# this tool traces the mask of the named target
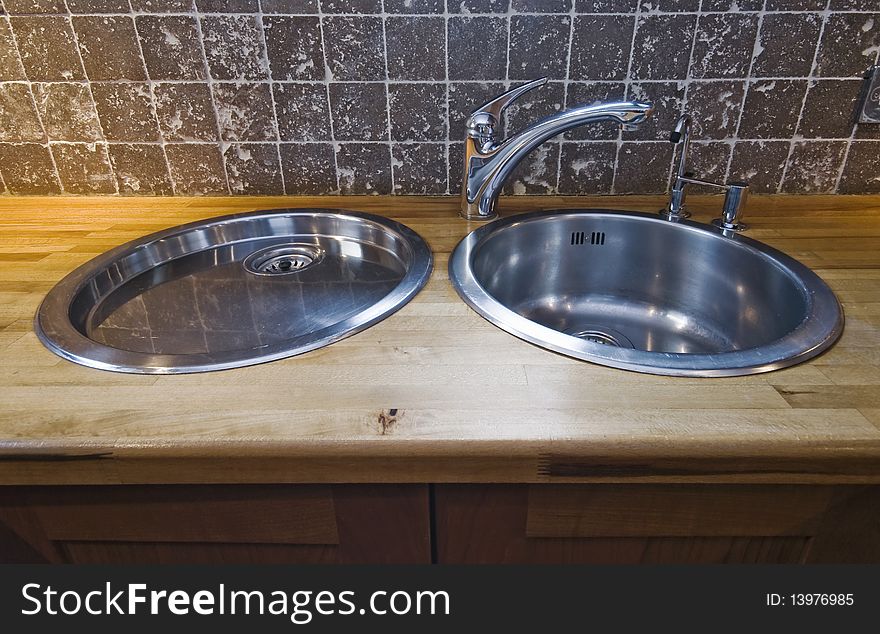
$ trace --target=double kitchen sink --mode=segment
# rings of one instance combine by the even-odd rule
[[[462,299],[480,315],[513,335],[554,352],[616,368],[664,375],[713,377],[752,374],[787,367],[820,354],[835,342],[843,329],[843,311],[833,292],[814,272],[788,256],[741,234],[740,212],[748,191],[745,183],[714,184],[695,179],[686,169],[691,117],[681,116],[670,140],[682,149],[668,207],[657,214],[590,209],[531,213],[495,220],[472,231],[457,245],[449,261],[449,279]],[[424,240],[407,226],[376,215],[325,209],[283,209],[215,218],[162,231],[113,249],[76,269],[51,290],[38,310],[34,327],[41,341],[59,356],[90,367],[123,372],[166,374],[219,370],[265,362],[308,352],[370,327],[409,302],[427,282],[432,268],[432,252]],[[631,128],[652,114],[650,103],[626,102],[579,106],[539,120],[503,142],[495,138],[504,109],[525,92],[546,83],[540,79],[509,90],[474,111],[468,119],[461,214],[468,220],[492,220],[501,186],[522,158],[548,139],[574,127],[606,120]],[[720,187],[727,192],[721,217],[711,225],[690,221],[684,203],[686,184]]]

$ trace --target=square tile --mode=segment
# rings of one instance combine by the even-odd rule
[[[48,147],[40,144],[30,143],[13,144],[9,143],[0,143],[0,172],[8,190],[11,194],[33,195],[57,194],[61,193],[60,185]]]
[[[481,17],[453,17],[448,20],[447,30],[449,78],[453,80],[502,80],[506,78],[507,70],[507,21],[499,17],[479,16]]]
[[[782,191],[786,193],[830,193],[834,191],[846,148],[846,141],[809,141],[794,143],[782,185]]]
[[[821,17],[814,13],[780,13],[764,15],[758,40],[759,46],[752,70],[752,77],[792,77],[809,76],[821,27]]]
[[[111,194],[116,193],[116,181],[110,163],[106,144],[98,143],[87,144],[83,143],[59,143],[51,145],[51,149],[60,179],[65,192],[71,194]]]
[[[642,16],[637,23],[630,77],[641,79],[683,79],[687,77],[693,33],[696,25],[696,16],[689,14],[663,14]]]
[[[562,144],[558,190],[560,194],[578,195],[610,194],[612,189],[617,149],[616,143],[610,142],[566,142]]]
[[[576,16],[573,29],[569,75],[572,79],[587,80],[601,80],[624,79],[628,69],[635,19],[631,16],[605,15]]]
[[[330,102],[335,138],[339,140],[379,141],[388,139],[388,123],[386,89],[384,84],[372,83],[347,83],[343,84],[330,84]]]
[[[446,71],[445,36],[445,20],[440,17],[391,17],[386,20],[385,26],[388,74],[391,79],[421,80],[444,80]]]
[[[221,138],[225,141],[277,141],[277,133],[272,104],[272,98],[269,85],[261,83],[218,83],[213,85],[213,94]]]
[[[321,37],[321,28],[317,17],[283,16],[268,16],[263,18],[263,25],[269,62],[272,78],[277,81],[288,80],[323,80],[325,76],[325,65]]]
[[[128,144],[119,143],[108,145],[110,158],[120,195],[148,195],[164,196],[173,194],[173,190],[163,149],[161,145],[153,144]]]
[[[446,87],[442,84],[390,84],[389,89],[389,99],[391,130],[392,139],[396,141],[441,141],[447,139],[447,116]]]
[[[76,32],[80,52],[87,76],[91,81],[124,79],[131,80],[146,80],[146,75],[133,19],[128,16],[73,16],[73,25]]]
[[[797,133],[805,138],[847,138],[851,136],[857,119],[863,85],[862,80],[819,80],[810,82]]]
[[[326,51],[328,65],[333,79],[344,81],[382,80],[386,78],[384,55],[383,27],[381,18],[372,16],[330,16],[323,19],[324,44]]]
[[[743,139],[781,138],[791,138],[797,127],[797,115],[800,111],[807,85],[806,80],[757,80],[749,83],[739,129],[739,137]]]
[[[206,15],[201,18],[204,48],[210,73],[215,80],[261,80],[269,78],[261,29],[256,16],[250,15]]]
[[[81,141],[90,142],[102,139],[102,131],[88,84],[76,82],[58,82],[56,83],[36,83],[32,85],[35,102],[46,133],[50,140],[61,141]]]
[[[668,189],[671,172],[671,164],[673,145],[667,142],[624,142],[619,149],[614,184],[614,193],[619,194],[631,193],[636,194],[652,194],[665,193]]]
[[[220,150],[217,144],[186,143],[182,144],[167,145],[165,149],[176,195],[224,195],[229,194]]]
[[[218,140],[217,124],[210,89],[207,83],[156,83],[153,88],[156,112],[161,131],[166,141],[213,141]]]
[[[567,49],[571,28],[571,20],[570,16],[512,15],[510,29],[509,72],[510,79],[532,79],[544,76],[554,79],[565,79],[567,71],[567,56],[559,54],[561,49]]]
[[[21,142],[45,142],[45,137],[42,126],[33,102],[29,86],[24,83],[0,83],[0,141]]]
[[[392,193],[391,157],[389,145],[376,143],[367,144],[363,143],[342,143],[337,145],[336,157],[340,191],[343,195],[360,194],[388,194]]]
[[[145,83],[123,83],[119,84],[93,84],[92,90],[104,135],[107,140],[137,142],[158,141],[160,136],[149,86]]]
[[[284,143],[280,145],[282,166],[287,195],[317,195],[338,193],[337,179],[333,145],[325,143],[296,144]]]
[[[392,162],[394,173],[394,193],[408,195],[430,195],[445,194],[447,187],[447,166],[446,145],[439,143],[423,143],[403,144],[397,143],[392,146]]]
[[[27,78],[33,81],[62,81],[79,80],[85,77],[71,24],[69,18],[62,16],[24,16],[11,18],[12,29],[18,44],[18,48]]]
[[[196,20],[193,16],[165,15],[138,15],[135,20],[136,27],[141,43],[148,74],[152,80],[205,80],[205,68]]]
[[[327,91],[324,84],[290,83],[273,83],[274,97],[281,141],[315,141],[331,139],[331,131]]]
[[[699,17],[691,67],[691,76],[697,78],[718,78],[745,77],[748,73],[757,35],[758,15],[750,13],[729,13],[727,14],[704,14]]]
[[[279,195],[284,193],[282,181],[278,145],[269,143],[250,143],[246,144],[231,144],[224,153],[224,157],[230,190],[232,194],[263,195]]]
[[[734,146],[729,173],[729,181],[747,182],[751,191],[757,193],[776,193],[780,183],[787,160],[790,148],[790,141],[737,141]]]

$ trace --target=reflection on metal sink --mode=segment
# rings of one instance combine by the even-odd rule
[[[399,223],[368,214],[330,210],[291,210],[287,209],[226,216],[169,229],[123,245],[79,267],[51,290],[39,309],[35,324],[37,335],[55,353],[77,363],[106,370],[158,374],[209,371],[270,361],[322,347],[376,323],[408,302],[426,282],[433,264],[430,249],[416,233]]]
[[[613,367],[657,374],[688,376],[734,376],[775,370],[809,359],[831,346],[843,330],[843,312],[833,292],[816,274],[797,261],[757,241],[687,220],[671,222],[653,214],[593,210],[530,213],[493,222],[470,233],[456,248],[449,264],[450,278],[461,297],[484,318],[520,338],[565,355]]]

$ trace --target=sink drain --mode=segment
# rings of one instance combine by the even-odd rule
[[[614,347],[635,349],[634,345],[626,336],[619,332],[608,328],[591,326],[585,326],[575,330],[567,331],[566,334],[597,344]]]
[[[300,272],[318,262],[323,258],[323,251],[311,244],[287,244],[285,245],[278,245],[259,250],[248,256],[243,262],[245,269],[254,274],[267,276],[286,275]]]

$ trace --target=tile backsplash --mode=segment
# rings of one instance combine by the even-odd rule
[[[201,194],[457,194],[460,188],[463,121],[470,109],[514,84],[546,74],[551,80],[509,109],[506,125],[513,132],[536,118],[573,105],[607,99],[644,98],[657,104],[656,117],[633,132],[600,123],[575,130],[536,149],[506,186],[513,194],[650,193],[666,191],[673,161],[668,131],[683,110],[694,114],[693,170],[705,178],[747,180],[756,192],[853,193],[880,192],[880,126],[854,123],[864,75],[880,54],[880,0],[193,0],[3,0],[0,10],[0,191],[10,194],[196,195]]]

